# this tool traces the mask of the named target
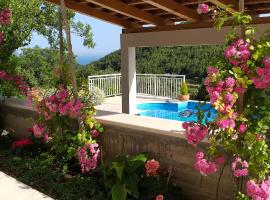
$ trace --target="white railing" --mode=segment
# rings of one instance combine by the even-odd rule
[[[146,95],[159,96],[163,97],[176,98],[179,96],[182,83],[185,81],[185,75],[178,75],[156,74],[137,74],[136,77],[137,81],[136,85],[137,89],[137,94]],[[105,92],[106,96],[114,96],[121,95],[121,74],[111,74],[107,75],[88,76],[89,84],[89,91],[94,87],[101,89]]]
[[[121,95],[121,74],[110,74],[106,75],[88,76],[89,86],[89,90],[94,89],[92,88],[96,87],[104,91],[104,92],[107,97]]]

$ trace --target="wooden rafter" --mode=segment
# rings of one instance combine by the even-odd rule
[[[233,14],[233,13],[238,12],[238,2],[235,0],[210,0],[208,1],[218,6],[218,7],[222,7],[220,8],[224,9]]]
[[[83,4],[77,3],[71,0],[65,0],[66,7],[70,9],[75,10],[82,13],[105,21],[111,23],[121,26],[124,28],[138,28],[142,26],[137,23],[127,20],[125,20],[121,18],[102,11],[100,11]],[[60,4],[60,0],[45,0],[48,2],[59,5]]]
[[[245,0],[245,5],[249,5],[263,3],[270,3],[270,0]]]
[[[206,22],[196,22],[183,24],[173,25],[164,26],[152,27],[147,27],[131,29],[127,29],[123,30],[123,33],[131,33],[150,32],[169,31],[178,30],[193,29],[208,28],[209,28],[214,26],[214,22],[210,22],[204,21]],[[254,17],[251,23],[252,24],[270,24],[270,17]],[[231,26],[231,23],[228,23],[224,25],[227,26]]]
[[[129,5],[119,0],[85,0],[88,2],[93,3],[102,7],[130,17],[152,24],[157,25],[164,25],[173,24],[173,22],[151,14],[150,13]]]
[[[142,0],[145,2],[161,9],[173,14],[189,21],[198,21],[199,19],[197,12],[187,7],[180,4],[173,0]]]

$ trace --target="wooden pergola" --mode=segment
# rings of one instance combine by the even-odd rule
[[[123,98],[122,99],[122,111],[125,113],[134,113],[136,110],[136,66],[135,47],[167,46],[194,45],[219,44],[223,44],[225,35],[230,30],[230,23],[218,33],[213,28],[214,19],[212,14],[201,15],[197,13],[198,4],[202,2],[206,2],[211,6],[226,10],[232,14],[240,10],[244,11],[252,16],[252,24],[254,24],[260,29],[265,30],[270,22],[270,17],[261,17],[270,12],[270,0],[210,0],[206,1],[200,0],[65,0],[66,7],[89,16],[123,27],[123,32],[121,35],[121,51],[122,87]],[[45,0],[49,2],[60,5],[60,0]]]

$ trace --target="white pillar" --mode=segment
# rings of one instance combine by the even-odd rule
[[[122,90],[122,112],[124,113],[131,114],[135,114],[136,110],[136,58],[135,47],[129,47],[125,45],[124,41],[121,36],[121,70],[122,78],[121,82]]]

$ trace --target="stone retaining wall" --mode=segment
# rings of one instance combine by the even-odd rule
[[[182,135],[166,135],[150,129],[148,130],[139,130],[132,127],[102,122],[105,130],[101,140],[106,157],[111,157],[120,153],[127,154],[135,154],[143,152],[147,152],[152,157],[159,161],[162,166],[172,167],[173,173],[173,178],[182,189],[186,200],[192,199],[209,200],[215,199],[216,189],[219,173],[217,173],[208,177],[203,177],[197,172],[193,168],[196,150],[188,144]],[[33,110],[21,101],[8,101],[5,103],[0,103],[0,115],[4,128],[10,128],[14,130],[20,138],[28,135],[27,128],[32,126],[34,114]],[[220,199],[224,199],[228,200],[233,199],[234,193],[233,187],[228,169],[225,169],[225,172],[221,180],[220,189]]]

